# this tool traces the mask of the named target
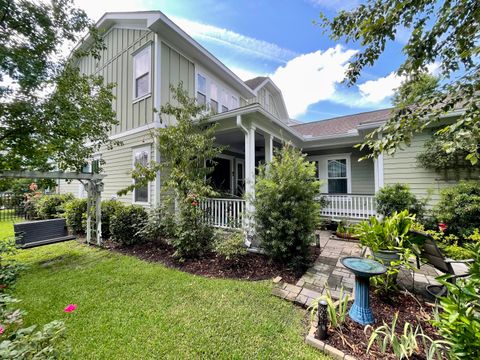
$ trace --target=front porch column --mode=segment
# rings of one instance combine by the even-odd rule
[[[265,142],[264,146],[265,150],[265,163],[267,164],[271,162],[273,157],[273,138],[271,134],[264,134],[264,138]]]
[[[237,115],[237,126],[241,129],[245,137],[245,185],[246,203],[245,226],[246,236],[245,243],[249,248],[252,244],[252,239],[254,235],[254,228],[252,216],[253,216],[255,209],[253,202],[255,198],[255,128],[251,123],[243,121],[241,115]]]

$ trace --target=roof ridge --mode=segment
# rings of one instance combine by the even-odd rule
[[[339,116],[331,118],[306,122],[303,122],[299,124],[291,125],[292,127],[297,126],[306,125],[320,122],[324,122],[336,120],[343,118],[366,114],[394,109],[391,107],[389,108],[379,109],[357,113],[346,115]]]

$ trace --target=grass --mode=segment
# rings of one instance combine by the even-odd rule
[[[71,350],[69,359],[130,359],[201,358],[230,359],[257,358],[328,359],[324,355],[303,343],[305,311],[271,295],[271,282],[252,282],[203,278],[130,257],[84,246],[73,241],[22,251],[16,256],[20,261],[28,265],[15,288],[14,295],[22,300],[21,307],[27,311],[26,325],[35,323],[43,324],[56,319],[65,318],[67,326],[67,337],[63,345]],[[78,304],[77,310],[71,314],[63,314],[63,308],[70,303]],[[11,234],[11,225],[0,224],[0,234]]]

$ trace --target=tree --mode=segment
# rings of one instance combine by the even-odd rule
[[[132,173],[136,183],[119,192],[121,196],[139,186],[143,186],[154,180],[159,172],[163,175],[162,190],[166,195],[165,200],[176,203],[176,226],[173,238],[169,240],[176,250],[176,256],[181,258],[199,256],[208,249],[213,235],[212,229],[205,223],[203,210],[199,206],[202,198],[212,196],[216,194],[207,179],[215,164],[212,160],[220,154],[223,148],[215,144],[215,125],[209,122],[209,115],[203,105],[198,105],[195,98],[190,98],[181,81],[177,87],[169,86],[174,101],[162,106],[160,110],[161,118],[170,118],[176,122],[172,125],[157,129],[153,134],[162,158],[161,164],[153,161],[146,166],[138,164]]]
[[[434,94],[438,91],[439,83],[439,78],[428,73],[421,73],[414,79],[408,79],[403,82],[400,87],[396,89],[392,99],[392,103],[397,107],[405,105],[406,106],[410,106],[415,104],[419,101],[425,96],[429,96]]]
[[[479,42],[480,34],[480,3],[476,0],[414,0],[410,1],[396,0],[367,0],[365,4],[360,5],[352,11],[341,11],[331,20],[321,14],[321,25],[331,31],[330,37],[335,40],[356,41],[362,46],[362,50],[355,56],[346,73],[346,82],[351,85],[355,84],[364,68],[375,63],[383,52],[389,40],[395,40],[399,27],[404,27],[411,30],[411,36],[403,49],[406,59],[397,70],[397,75],[406,77],[410,84],[419,83],[429,64],[439,62],[442,81],[439,91],[427,92],[416,98],[415,105],[401,103],[393,110],[390,120],[367,136],[361,148],[368,148],[371,152],[370,156],[377,156],[381,153],[393,154],[402,143],[409,145],[414,134],[423,130],[430,125],[440,122],[442,115],[454,110],[462,110],[461,114],[452,124],[442,125],[440,133],[450,133],[453,140],[445,144],[444,151],[449,152],[459,150],[467,151],[466,159],[475,164],[480,158],[479,144],[480,140],[479,108],[480,80]]]
[[[78,171],[83,167],[85,160],[91,157],[101,146],[114,144],[108,139],[108,131],[116,122],[115,114],[112,108],[112,84],[105,85],[102,77],[82,74],[78,67],[78,60],[85,56],[92,56],[98,59],[103,46],[101,37],[83,10],[72,7],[72,0],[53,0],[49,3],[43,2],[0,0],[0,154],[0,169],[51,169],[54,162],[61,170],[68,169]],[[78,41],[88,31],[92,43],[87,50],[76,48],[69,57],[64,57],[65,47]]]

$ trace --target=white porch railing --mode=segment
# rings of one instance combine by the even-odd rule
[[[233,229],[242,228],[244,223],[245,204],[245,200],[241,199],[227,199],[209,198],[201,201],[200,206],[205,212],[205,221],[210,225],[214,227]]]
[[[335,194],[322,194],[320,197],[326,200],[326,204],[320,211],[322,217],[337,218],[363,219],[367,219],[373,216],[376,216],[376,204],[374,195]]]

